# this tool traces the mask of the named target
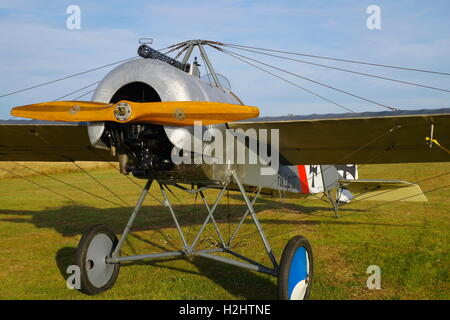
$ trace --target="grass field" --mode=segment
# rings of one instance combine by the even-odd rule
[[[43,176],[29,176],[26,180],[4,176],[0,181],[0,299],[276,299],[276,278],[199,258],[167,259],[157,261],[123,264],[115,288],[98,296],[90,297],[65,287],[66,267],[73,263],[77,244],[83,232],[92,224],[106,223],[119,235],[139,194],[139,188],[126,178],[107,167],[89,166],[89,173],[121,197],[123,203],[81,171],[51,173],[52,176],[117,203],[113,204]],[[429,203],[397,202],[393,203],[359,202],[343,207],[339,219],[334,218],[330,206],[319,200],[262,198],[254,205],[278,259],[289,237],[299,234],[306,236],[313,246],[315,263],[315,276],[311,299],[450,299],[450,188],[435,189],[450,184],[450,164],[435,164],[367,165],[360,168],[360,177],[370,179],[400,179],[419,183],[427,195]],[[136,225],[123,250],[124,254],[146,253],[172,249],[180,243],[168,211],[152,198],[147,197],[143,210],[137,219]],[[172,198],[185,230],[191,240],[206,212],[202,209],[193,214],[194,197],[179,191],[174,191],[183,204]],[[245,223],[235,243],[235,250],[269,265],[252,223]],[[226,196],[219,207],[220,227],[226,238],[246,208],[237,193],[230,192],[229,207]],[[381,269],[382,290],[368,290],[366,285],[368,265],[378,265]],[[202,247],[208,248],[213,240],[211,227],[202,239]],[[0,163],[0,167],[14,169],[14,165]],[[151,193],[162,199],[154,185]],[[211,190],[208,197],[211,202],[216,192]],[[31,182],[39,184],[60,194],[53,193]],[[144,181],[134,180],[142,186]],[[231,219],[226,218],[230,211]]]

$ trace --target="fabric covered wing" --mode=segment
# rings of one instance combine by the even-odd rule
[[[60,123],[25,121],[0,121],[0,161],[107,161],[115,161],[107,150],[93,149],[90,143],[86,124]]]
[[[450,161],[450,154],[444,150],[450,148],[450,109],[404,111],[386,112],[371,112],[356,114],[343,114],[262,118],[228,124],[230,129],[279,129],[279,138],[280,160],[282,164],[335,164],[396,163],[425,162],[441,162]],[[431,148],[425,138],[430,137],[433,129],[433,136],[444,149],[434,144]]]

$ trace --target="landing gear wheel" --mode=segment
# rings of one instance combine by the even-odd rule
[[[295,236],[289,240],[283,252],[280,263],[277,283],[278,289],[278,298],[282,300],[306,300],[309,298],[313,279],[313,256],[311,246],[306,238],[302,236]]]
[[[81,286],[80,291],[86,294],[95,295],[107,290],[111,288],[115,283],[119,273],[120,263],[112,264],[106,263],[106,258],[111,255],[118,242],[114,233],[105,225],[99,224],[91,227],[88,231],[83,234],[78,246],[76,256],[76,263],[80,268],[80,282]]]

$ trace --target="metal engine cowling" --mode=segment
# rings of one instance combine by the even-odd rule
[[[122,100],[127,100],[140,102],[179,101],[207,101],[240,104],[241,102],[230,93],[218,88],[214,87],[194,76],[159,60],[138,58],[120,65],[108,73],[98,86],[93,97],[93,101],[98,102],[113,103]],[[117,154],[122,173],[132,173],[138,177],[147,178],[156,174],[165,174],[169,179],[172,175],[170,171],[178,173],[182,171],[186,176],[203,176],[204,172],[194,166],[187,167],[182,165],[174,166],[170,159],[170,151],[174,145],[180,145],[185,137],[193,134],[193,127],[185,127],[185,131],[175,127],[144,124],[117,124],[97,122],[88,124],[89,137],[92,145],[97,148],[110,149]]]

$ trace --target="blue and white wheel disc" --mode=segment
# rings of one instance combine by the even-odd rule
[[[296,251],[290,265],[288,280],[288,298],[291,300],[303,300],[305,296],[309,282],[308,275],[309,277],[309,259],[307,251],[304,247],[299,247]]]

